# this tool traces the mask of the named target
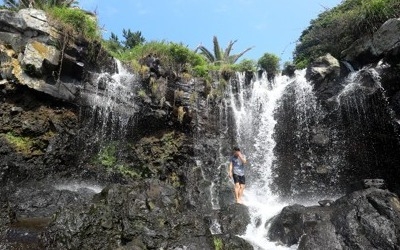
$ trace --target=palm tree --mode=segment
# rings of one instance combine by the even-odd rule
[[[252,47],[248,48],[241,52],[241,53],[233,55],[230,55],[233,46],[237,41],[237,40],[229,42],[227,47],[224,52],[221,48],[220,48],[218,40],[216,36],[214,36],[213,39],[214,50],[214,54],[212,53],[206,48],[202,45],[201,44],[196,48],[195,53],[196,51],[200,50],[202,54],[206,57],[209,62],[217,64],[223,63],[232,64],[236,63],[237,60],[244,54],[248,51],[254,47]]]

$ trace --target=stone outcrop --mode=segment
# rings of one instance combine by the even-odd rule
[[[0,66],[1,78],[22,84],[38,91],[43,92],[61,100],[70,101],[75,101],[82,87],[79,82],[90,77],[90,71],[100,69],[100,65],[104,68],[113,69],[113,61],[94,41],[92,45],[82,37],[73,37],[55,24],[51,24],[45,12],[34,9],[25,9],[15,12],[2,9],[0,13]]]
[[[397,195],[387,190],[372,187],[355,191],[333,202],[328,206],[317,206],[307,207],[300,205],[293,205],[284,208],[281,213],[273,219],[269,233],[270,239],[281,242],[288,246],[298,244],[298,249],[397,249],[400,244],[400,201]],[[370,184],[371,180],[365,182]]]
[[[221,217],[223,221],[221,235],[212,236],[210,229],[212,221],[205,220],[202,216],[193,216],[194,211],[186,206],[186,202],[173,186],[157,180],[145,180],[131,185],[111,185],[105,188],[101,193],[94,196],[93,201],[87,208],[82,210],[64,209],[58,213],[46,232],[45,237],[47,247],[59,249],[93,248],[98,249],[148,249],[161,247],[167,249],[185,248],[194,249],[213,249],[213,236],[224,240],[231,246],[236,246],[240,249],[252,249],[247,243],[232,234],[242,234],[249,220],[245,206],[234,206]],[[225,235],[231,231],[231,235]],[[229,236],[229,242],[225,238]]]
[[[398,58],[399,54],[400,44],[400,18],[394,18],[388,20],[375,32],[371,35],[366,36],[361,38],[353,43],[349,48],[342,52],[343,59],[359,67],[364,65],[378,61],[383,58],[391,60],[393,57]]]
[[[338,94],[343,87],[340,83],[340,80],[342,80],[341,73],[341,66],[338,60],[328,53],[327,55],[318,58],[307,67],[306,76],[307,80],[313,82],[313,86],[317,96],[322,100],[326,102],[330,98]]]

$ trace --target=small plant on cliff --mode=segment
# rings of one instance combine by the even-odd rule
[[[5,136],[6,141],[15,148],[15,150],[24,154],[29,154],[34,143],[32,139],[28,137],[25,137],[17,135],[11,132],[8,132]]]
[[[97,162],[106,167],[111,168],[116,165],[117,161],[116,154],[116,145],[112,143],[113,144],[110,144],[101,149],[98,155]]]
[[[215,237],[213,238],[214,244],[214,249],[217,250],[223,250],[223,242],[221,238]]]

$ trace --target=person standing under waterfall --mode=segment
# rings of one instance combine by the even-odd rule
[[[245,156],[243,155],[238,147],[233,148],[233,154],[230,158],[229,171],[229,177],[233,179],[234,183],[234,187],[235,197],[237,203],[243,203],[242,198],[245,187],[245,165],[247,161]]]

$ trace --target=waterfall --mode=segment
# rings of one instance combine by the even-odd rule
[[[378,72],[380,66],[377,68],[366,67],[358,71],[352,73],[344,80],[344,87],[341,92],[337,95],[336,100],[338,107],[338,121],[340,125],[342,139],[345,143],[347,165],[341,178],[344,183],[354,182],[356,178],[382,178],[386,180],[395,180],[395,172],[397,159],[392,159],[392,152],[398,148],[398,134],[394,112],[391,108],[385,91],[380,82],[381,78]]]
[[[244,203],[249,209],[251,220],[245,233],[241,237],[251,243],[255,249],[288,249],[268,240],[268,231],[270,220],[286,206],[293,202],[305,205],[316,205],[319,199],[335,199],[343,195],[346,188],[359,179],[375,177],[387,179],[394,178],[395,168],[378,168],[382,164],[390,166],[394,161],[390,157],[392,151],[398,148],[393,124],[394,118],[388,104],[385,92],[380,83],[380,77],[375,69],[364,69],[359,71],[351,72],[342,84],[343,90],[331,99],[330,107],[338,107],[328,113],[326,107],[321,106],[314,93],[312,85],[305,79],[305,70],[296,72],[295,78],[280,76],[269,82],[264,75],[249,83],[242,74],[238,74],[229,87],[230,106],[234,117],[235,142],[248,159],[246,178],[246,188],[244,192]],[[289,249],[296,249],[296,244]]]
[[[246,177],[248,181],[244,196],[244,202],[249,208],[251,215],[251,223],[248,227],[246,233],[242,237],[250,242],[257,249],[280,249],[275,244],[267,240],[267,231],[264,226],[269,219],[280,211],[284,205],[279,202],[277,196],[272,193],[270,187],[272,174],[271,170],[275,158],[274,153],[275,142],[273,137],[274,129],[276,122],[274,116],[275,109],[285,89],[291,80],[283,76],[276,77],[272,83],[268,81],[266,75],[264,75],[254,81],[247,87],[245,83],[244,75],[238,73],[238,81],[230,89],[230,98],[235,120],[237,143],[248,159],[249,163]]]
[[[84,155],[91,155],[90,152],[101,150],[109,150],[115,148],[117,143],[124,142],[128,132],[128,127],[134,126],[134,116],[137,111],[135,104],[137,81],[136,76],[126,70],[120,61],[116,60],[116,72],[112,74],[108,73],[103,73],[92,75],[92,84],[86,84],[86,88],[82,92],[86,93],[82,97],[83,104],[80,111],[80,118],[84,127],[81,130],[81,137]]]
[[[132,117],[136,110],[134,99],[134,86],[135,76],[127,71],[123,66],[120,61],[116,60],[117,72],[111,75],[108,73],[102,73],[97,76],[95,94],[91,96],[92,98],[88,99],[92,114],[93,124],[97,123],[101,126],[99,132],[99,138],[107,134],[113,139],[116,138],[120,138],[123,136],[130,117]]]
[[[292,193],[301,192],[309,185],[310,178],[313,182],[311,186],[325,187],[310,175],[308,169],[315,168],[325,174],[327,162],[336,163],[340,161],[338,156],[332,153],[325,157],[317,158],[312,145],[315,139],[312,135],[316,134],[324,139],[318,139],[323,142],[326,138],[319,134],[322,129],[320,123],[324,119],[324,114],[319,106],[310,84],[305,78],[305,70],[297,71],[295,77],[278,76],[272,81],[268,81],[266,74],[246,84],[244,75],[238,74],[238,81],[232,81],[229,91],[232,111],[234,115],[235,125],[236,142],[248,159],[246,178],[247,182],[244,194],[244,203],[248,206],[251,217],[251,222],[248,226],[245,234],[241,236],[252,244],[255,249],[288,249],[287,247],[279,246],[268,240],[268,226],[269,220],[288,204],[272,189],[275,179],[284,174],[274,170],[280,159],[277,159],[276,153],[277,139],[283,137],[278,132],[295,139],[290,152],[298,162],[288,162],[287,164],[298,164],[296,169],[289,168],[281,171],[292,171],[293,175],[288,184]],[[283,115],[286,120],[289,113],[292,124],[289,131],[283,127],[277,128],[277,119]],[[332,173],[326,174],[332,184],[337,180],[337,174],[334,170]],[[313,192],[319,192],[312,188]]]

